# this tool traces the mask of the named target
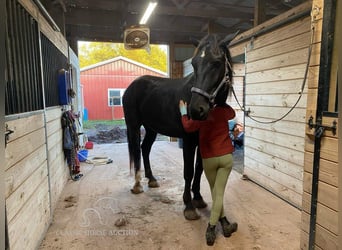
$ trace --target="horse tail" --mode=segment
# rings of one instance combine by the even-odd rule
[[[140,133],[136,136],[129,134],[133,131],[130,131],[128,128],[127,131],[128,144],[129,158],[129,163],[130,173],[132,173],[133,166],[134,167],[135,173],[136,175],[140,169]],[[137,157],[137,159],[134,158]]]

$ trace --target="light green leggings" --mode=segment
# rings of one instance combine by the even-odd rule
[[[232,154],[227,154],[222,156],[203,159],[203,168],[208,181],[210,186],[212,199],[213,201],[212,206],[209,223],[212,225],[216,225],[219,219],[220,218],[224,217],[224,213],[223,202],[224,193],[227,181],[231,171],[233,163]]]

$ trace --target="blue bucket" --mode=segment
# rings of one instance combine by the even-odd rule
[[[87,160],[88,154],[88,150],[84,149],[85,150],[80,150],[78,153],[78,160],[81,162],[83,162]]]

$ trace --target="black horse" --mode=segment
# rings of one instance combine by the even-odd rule
[[[194,161],[198,138],[198,133],[186,133],[182,126],[178,100],[182,99],[188,103],[188,111],[192,119],[201,120],[206,119],[209,110],[213,104],[221,104],[225,103],[229,92],[232,78],[231,57],[228,49],[228,45],[235,35],[230,35],[221,41],[216,35],[209,34],[198,43],[192,59],[193,73],[182,79],[171,79],[152,76],[142,76],[132,82],[123,95],[123,105],[126,123],[130,163],[130,167],[135,169],[135,185],[131,191],[136,194],[142,192],[140,168],[141,168],[141,151],[143,157],[145,177],[149,179],[148,187],[158,187],[159,185],[152,173],[149,158],[150,151],[158,133],[172,137],[183,138],[183,153],[185,186],[183,196],[185,206],[184,215],[186,219],[192,220],[200,218],[195,208],[207,207],[200,193],[200,179],[203,171],[201,157],[197,149],[197,155],[194,174]],[[140,126],[144,126],[146,134],[141,144]],[[191,189],[194,197],[192,201]]]

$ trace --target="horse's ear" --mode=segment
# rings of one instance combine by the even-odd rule
[[[195,47],[199,47],[198,46],[200,42],[199,40],[192,37],[190,37],[190,41]]]
[[[237,36],[240,31],[239,29],[238,31],[232,34],[227,35],[220,43],[221,45],[225,45],[226,46]]]

